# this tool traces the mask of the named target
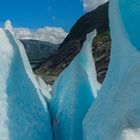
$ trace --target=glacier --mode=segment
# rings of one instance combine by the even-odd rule
[[[52,132],[50,115],[46,100],[49,100],[51,97],[49,91],[44,92],[45,85],[40,86],[38,81],[37,81],[36,77],[33,73],[25,52],[22,45],[19,41],[15,39],[10,22],[8,21],[5,26],[5,29],[0,28],[0,57],[1,55],[0,64],[1,73],[0,76],[0,107],[1,105],[0,112],[0,140],[41,140],[53,140],[53,136]],[[42,84],[44,81],[39,80]]]
[[[48,104],[49,104],[50,101],[52,97],[50,91],[51,93],[51,87],[45,83],[43,79],[39,76],[36,76],[36,79],[38,83],[40,91],[41,91],[42,95]]]
[[[92,54],[92,47],[91,49],[93,39],[96,35],[96,31],[93,31],[93,32],[87,35],[87,38],[80,53],[76,56],[69,66],[63,71],[55,82],[55,83],[52,89],[52,98],[50,102],[50,107],[53,125],[54,137],[55,140],[82,140],[83,138],[82,126],[82,122],[89,108],[94,100],[97,96],[97,93],[100,88],[100,84],[97,81],[97,77],[96,73],[95,66]]]
[[[140,51],[139,53],[140,47],[140,33],[139,29],[140,21],[140,1],[136,0],[110,0],[109,12],[110,26],[112,42],[111,58],[107,75],[105,79],[99,92],[98,96],[92,105],[87,114],[83,122],[83,130],[84,140],[139,140],[140,138],[140,88]]]
[[[79,140],[140,140],[140,80],[139,81],[140,73],[140,45],[139,40],[140,34],[139,30],[140,20],[140,1],[136,0],[110,0],[109,13],[111,35],[112,43],[111,58],[106,77],[102,85],[98,84],[95,65],[92,53],[92,41],[96,34],[96,30],[88,34],[80,52],[69,65],[60,75],[51,89],[50,89],[49,85],[46,85],[42,78],[34,74],[31,67],[22,43],[14,37],[14,32],[10,21],[6,21],[4,29],[0,28],[0,70],[1,68],[0,78],[0,140]]]

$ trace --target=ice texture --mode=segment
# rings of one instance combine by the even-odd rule
[[[140,39],[139,41],[140,33],[139,29],[140,21],[140,1],[136,0],[110,0],[109,16],[110,22],[111,33],[112,43],[111,60],[109,65],[109,69],[105,80],[99,92],[98,97],[94,102],[91,107],[83,122],[83,130],[84,140],[132,140],[136,140],[140,139],[140,79],[140,51],[139,53],[140,47]]]
[[[71,63],[60,75],[56,81],[52,90],[52,99],[50,103],[50,107],[52,118],[53,123],[54,139],[57,140],[82,140],[83,138],[82,126],[82,122],[89,108],[96,97],[97,96],[97,92],[99,85],[97,82],[96,72],[91,49],[92,43],[92,41],[96,34],[96,31],[93,32],[87,35],[87,38],[80,53],[74,59]]]
[[[5,29],[0,29],[0,57],[1,55],[0,63],[0,67],[1,71],[0,76],[0,104],[1,108],[0,109],[0,140],[53,140],[50,117],[46,101],[44,99],[38,84],[32,71],[25,53],[25,51],[18,41],[14,38],[10,23],[9,21],[6,25]]]
[[[50,94],[51,89],[49,85],[47,85],[43,79],[39,76],[36,76],[37,81],[39,85],[39,89],[41,90],[42,95],[46,101],[47,102],[49,103],[51,99],[51,92]]]

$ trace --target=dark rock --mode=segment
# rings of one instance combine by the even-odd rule
[[[95,29],[97,29],[98,34],[97,35],[93,42],[93,54],[95,59],[97,72],[99,82],[102,83],[105,77],[107,69],[108,69],[108,65],[110,58],[110,52],[111,44],[109,30],[108,10],[108,6],[109,4],[108,2],[94,10],[82,16],[72,28],[69,34],[61,45],[55,53],[37,65],[34,69],[34,71],[38,74],[46,76],[46,73],[49,71],[48,77],[49,75],[57,77],[60,73],[61,71],[65,69],[77,54],[79,53],[86,38],[86,34],[94,30]]]

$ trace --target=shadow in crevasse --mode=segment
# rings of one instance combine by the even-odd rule
[[[8,124],[9,134],[10,140],[44,140],[49,139],[47,140],[52,140],[52,135],[50,121],[49,113],[45,109],[42,104],[37,93],[37,89],[34,86],[27,74],[24,67],[22,58],[21,58],[19,50],[17,45],[14,39],[9,31],[6,31],[6,34],[9,39],[9,41],[12,45],[14,51],[14,55],[12,59],[12,63],[10,67],[9,73],[9,77],[7,80],[7,88],[6,90],[8,106],[7,117],[8,115]]]

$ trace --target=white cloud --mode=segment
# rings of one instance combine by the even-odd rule
[[[52,19],[55,20],[57,18],[54,16],[52,16]]]
[[[65,38],[67,35],[67,34],[62,28],[58,27],[51,27],[45,26],[47,27],[36,29],[37,30],[33,30],[26,28],[15,28],[13,29],[15,34],[16,38],[21,39],[32,39],[45,41],[50,42],[56,44],[62,43]]]
[[[60,27],[50,27],[48,26],[41,28],[36,29],[32,30],[34,29],[25,28],[21,27],[15,28],[12,27],[12,24],[10,20],[8,20],[4,23],[4,27],[6,29],[10,29],[14,34],[17,39],[31,39],[44,41],[49,42],[54,44],[58,44],[62,43],[64,39],[65,39],[68,34],[68,33],[64,31],[65,30]],[[0,25],[3,24],[3,23],[0,22]]]
[[[108,1],[109,0],[83,0],[83,5],[85,12],[88,12],[95,9],[99,6]]]

